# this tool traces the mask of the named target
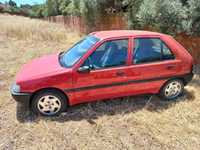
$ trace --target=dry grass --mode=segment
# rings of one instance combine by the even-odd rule
[[[44,41],[54,41],[58,42],[68,39],[71,33],[70,32],[67,34],[66,30],[62,25],[58,24],[53,24],[53,25],[43,21],[34,19],[27,18],[23,18],[18,16],[15,16],[13,20],[13,17],[13,16],[6,15],[2,15],[0,16],[0,20],[1,28],[0,33],[4,34],[7,37],[13,37],[19,40],[25,40]],[[74,34],[73,34],[70,36],[74,36]]]
[[[62,26],[36,20],[32,20],[21,17],[0,15],[0,107],[0,149],[26,149],[67,149],[74,150],[79,149],[84,150],[91,149],[91,150],[124,149],[191,149],[200,150],[200,79],[197,75],[191,84],[187,88],[184,96],[173,102],[166,102],[162,101],[155,96],[150,98],[147,96],[132,97],[115,100],[84,104],[72,107],[65,113],[58,117],[50,118],[36,117],[26,110],[21,106],[17,106],[15,102],[10,96],[8,88],[14,79],[16,73],[22,64],[34,58],[48,53],[52,53],[66,49],[74,42],[78,40],[80,36],[65,30]],[[49,36],[47,39],[44,35]]]

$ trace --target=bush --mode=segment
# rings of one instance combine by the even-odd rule
[[[141,27],[143,28],[148,26],[149,27],[155,27],[157,26],[156,22],[157,22],[158,13],[157,4],[158,0],[144,0],[141,4],[138,10],[138,12],[135,12],[135,18],[140,26]]]
[[[179,0],[170,0],[166,1],[158,0],[144,0],[141,5],[136,15],[138,22],[139,23],[141,27],[146,28],[144,27],[149,27],[157,30],[164,33],[170,33],[172,34],[183,31],[182,30],[182,21],[186,16],[186,12],[182,4]]]
[[[142,0],[133,0],[135,1],[129,0],[124,0],[122,4],[128,6],[128,10],[127,8],[128,12],[126,14],[128,22],[128,25],[130,29],[140,29],[141,27],[139,23],[137,16],[136,18],[136,14],[137,14],[142,2],[144,1]]]
[[[81,1],[80,3],[80,7],[81,15],[85,21],[86,27],[87,25],[86,32],[90,32],[93,31],[96,24],[98,20],[98,17],[99,17],[97,11],[98,13],[97,8],[98,2],[95,0],[84,0],[86,1]]]
[[[178,34],[176,33],[183,32],[192,35],[200,35],[200,0],[170,0],[166,1],[160,0],[135,0],[128,3],[132,3],[128,10],[128,24],[130,29],[146,29],[146,28],[154,30],[165,33],[174,34]],[[130,0],[126,0],[124,1],[128,1]]]
[[[58,0],[47,0],[46,3],[46,8],[45,12],[46,10],[46,15],[49,16],[53,16],[60,15],[61,14],[59,10],[59,4]]]
[[[13,0],[9,0],[8,4],[12,7],[17,7],[17,5]]]
[[[4,11],[8,12],[7,13],[20,15],[20,9],[17,7],[10,7]]]
[[[198,35],[200,35],[200,0],[190,0],[188,1],[187,10],[187,20],[184,20],[183,23],[183,27],[185,31],[189,34]]]
[[[186,17],[186,11],[182,4],[179,0],[172,0],[164,1],[158,0],[160,1],[160,5],[158,7],[158,15],[159,13],[157,20],[158,25],[161,32],[175,34],[181,32],[183,32],[182,23],[182,22]]]
[[[0,13],[4,12],[4,7],[0,5]]]
[[[63,15],[67,15],[69,13],[67,8],[68,6],[71,2],[71,0],[60,0],[59,3],[59,10]]]
[[[71,0],[69,4],[68,4],[67,0],[65,3],[67,4],[65,8],[64,6],[63,9],[62,13],[65,15],[69,15],[80,16],[81,15],[80,8],[80,0]]]

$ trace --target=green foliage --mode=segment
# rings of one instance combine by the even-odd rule
[[[71,3],[67,6],[65,10],[66,12],[66,14],[77,16],[80,16],[81,15],[80,8],[80,0],[71,0]]]
[[[152,29],[161,32],[165,33],[176,34],[180,32],[184,32],[193,35],[200,35],[200,0],[144,0],[46,0],[46,4],[36,5],[21,5],[19,8],[13,0],[9,0],[6,4],[10,6],[5,9],[5,7],[0,7],[0,12],[5,12],[27,16],[41,18],[39,17],[62,15],[68,15],[79,16],[83,17],[85,22],[88,27],[87,31],[93,30],[94,27],[101,21],[105,14],[113,13],[113,11],[119,13],[123,13],[127,18],[128,25],[130,29]]]
[[[189,0],[180,0],[181,4],[182,2],[182,5],[186,6],[184,5],[187,5]]]
[[[42,5],[33,5],[31,8],[30,12],[29,10],[29,16],[33,18],[41,18],[45,16],[46,16],[48,15],[44,13],[46,13],[46,10],[44,6]]]
[[[166,1],[160,0],[133,0],[135,1],[124,0],[124,3],[129,3],[128,16],[128,22],[129,28],[134,29],[144,29],[148,28],[153,29],[157,31],[165,33],[176,34],[180,32],[184,32],[193,35],[200,35],[200,0],[170,0]]]
[[[81,15],[84,19],[87,26],[86,32],[93,31],[93,29],[95,26],[95,24],[97,20],[98,16],[97,5],[98,5],[97,0],[87,0],[83,1],[80,1],[80,11]]]
[[[20,9],[19,9],[16,7],[10,7],[4,11],[8,12],[6,13],[15,14],[20,14]]]
[[[187,19],[183,21],[183,27],[187,33],[195,35],[200,35],[200,0],[190,0],[188,1],[187,12]]]
[[[139,23],[138,19],[136,15],[139,10],[140,7],[143,0],[132,0],[134,1],[130,0],[124,0],[122,4],[125,5],[129,6],[128,7],[128,12],[126,14],[128,22],[128,25],[130,29],[140,29],[141,27]]]
[[[46,15],[49,16],[53,16],[60,15],[59,7],[59,3],[58,0],[47,0],[46,3]]]
[[[22,5],[18,8],[20,12],[20,15],[26,16],[30,16],[31,11],[32,7],[31,5],[25,4],[26,5]]]
[[[170,0],[166,1],[158,0],[144,0],[141,5],[140,8],[136,14],[137,19],[139,24],[143,27],[149,27],[160,31],[166,33],[171,33],[171,34],[181,31],[181,24],[182,20],[184,17],[185,13],[185,9],[183,9],[183,7],[182,3],[178,0]]]
[[[60,0],[59,3],[59,11],[64,15],[65,15],[69,14],[68,10],[68,6],[71,2],[71,0]]]
[[[158,21],[156,20],[159,14],[158,15],[157,8],[157,4],[158,0],[145,0],[141,3],[141,7],[140,5],[138,12],[135,12],[136,15],[135,19],[136,18],[139,25],[143,27],[148,27],[146,26],[152,27],[156,25],[154,24]]]
[[[0,5],[0,13],[3,13],[4,12],[4,7],[3,7]],[[0,3],[1,4],[1,3]]]
[[[182,22],[186,16],[186,11],[183,6],[181,2],[178,0],[171,0],[165,1],[159,0],[158,10],[157,13],[159,14],[156,22],[158,25],[159,29],[161,32],[175,34],[179,32],[182,32]]]
[[[16,7],[17,5],[13,0],[9,0],[8,4],[12,7]]]

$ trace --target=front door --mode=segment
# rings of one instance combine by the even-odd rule
[[[74,93],[76,101],[75,103],[90,101],[98,99],[103,99],[113,97],[117,97],[123,95],[126,91],[127,86],[123,84],[128,81],[127,75],[128,71],[127,69],[128,59],[129,39],[127,38],[125,39],[119,39],[106,41],[99,46],[85,61],[83,65],[80,67],[88,66],[91,68],[90,72],[77,72],[79,71],[74,72]]]

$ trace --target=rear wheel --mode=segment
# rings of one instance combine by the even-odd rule
[[[46,116],[56,116],[63,112],[66,109],[67,105],[67,101],[65,95],[64,95],[60,92],[53,90],[45,90],[47,91],[42,91],[37,94],[33,97],[32,105],[32,109],[36,114],[40,114]]]
[[[175,79],[168,81],[161,90],[160,92],[160,96],[166,100],[173,100],[177,98],[181,95],[183,94],[184,88],[184,84],[182,80],[178,79]]]

